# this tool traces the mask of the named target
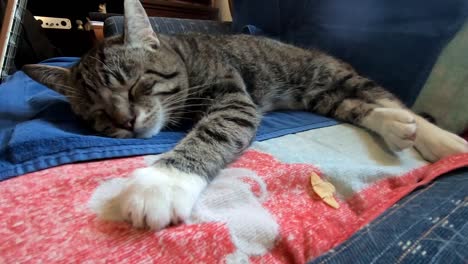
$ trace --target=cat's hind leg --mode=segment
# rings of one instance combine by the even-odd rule
[[[421,153],[424,158],[430,161],[436,161],[444,157],[459,153],[468,153],[468,142],[462,138],[431,123],[424,118],[412,112],[405,111],[413,116],[415,123],[417,127],[417,131],[414,144],[416,149]],[[385,99],[375,100],[380,105],[385,107],[390,110],[397,111],[401,109],[401,106],[397,103],[391,100]]]
[[[426,160],[433,162],[450,155],[468,152],[468,142],[454,134],[437,127],[408,109],[393,95],[371,81],[352,72],[333,81],[331,88],[313,96],[305,102],[308,110],[332,117],[346,122],[361,126],[375,132],[380,135],[392,150],[399,151],[414,146]]]
[[[410,147],[414,146],[417,133],[417,126],[415,118],[409,111],[403,109],[376,107],[371,111],[361,120],[360,125],[380,134],[392,151],[400,151]]]
[[[394,151],[400,151],[414,146],[417,130],[417,125],[414,116],[408,111],[404,109],[396,109],[381,107],[375,104],[366,102],[361,99],[352,98],[342,100],[337,108],[333,113],[333,117],[345,121],[364,127],[379,134],[384,140],[390,149]]]
[[[408,111],[403,109],[396,109],[381,107],[378,105],[373,103],[369,103],[359,98],[346,98],[339,101],[337,107],[333,111],[329,111],[328,115],[334,118],[366,128],[380,135],[384,140],[390,149],[394,151],[400,151],[413,146],[415,142],[417,127],[414,116]]]

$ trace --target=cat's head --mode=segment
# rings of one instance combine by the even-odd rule
[[[84,55],[79,62],[69,69],[43,65],[26,65],[23,69],[25,73],[35,80],[66,96],[76,114],[93,125],[94,129],[108,136],[121,138],[128,137],[135,137],[146,138],[157,134],[167,123],[176,118],[178,110],[184,103],[187,93],[188,81],[186,69],[182,60],[173,50],[162,43],[152,28],[146,13],[138,0],[125,0],[125,26],[124,35],[107,39]]]

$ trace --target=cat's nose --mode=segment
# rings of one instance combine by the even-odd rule
[[[135,123],[136,119],[136,118],[137,117],[133,116],[131,117],[124,122],[123,123],[122,125],[124,129],[131,130],[131,132],[134,128]]]

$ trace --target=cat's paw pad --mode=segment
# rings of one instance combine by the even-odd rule
[[[135,170],[129,179],[121,180],[118,183],[115,179],[105,183],[97,189],[93,197],[102,197],[104,192],[110,192],[103,186],[107,185],[114,188],[113,194],[104,199],[101,198],[99,203],[94,202],[92,206],[100,218],[111,220],[123,220],[129,222],[136,228],[144,228],[148,227],[154,230],[159,230],[169,225],[185,221],[190,215],[192,209],[198,197],[207,184],[203,178],[194,174],[188,174],[173,168],[162,168],[148,167]]]
[[[420,125],[420,132],[416,139],[416,148],[426,160],[433,162],[448,156],[461,153],[468,153],[468,142],[462,138],[450,132],[444,130],[434,125],[423,120]]]
[[[380,133],[389,147],[395,151],[400,151],[413,146],[416,137],[417,127],[416,121],[413,115],[409,112],[405,110],[401,109],[396,109],[385,108],[381,109],[376,109],[377,114],[381,115],[376,119],[381,121],[380,129]]]

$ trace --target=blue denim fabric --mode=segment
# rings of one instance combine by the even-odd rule
[[[337,247],[309,263],[309,264],[330,263],[384,263],[415,264],[419,263],[444,264],[468,263],[468,169],[465,168],[448,174],[438,179],[428,186],[417,190],[400,201],[375,220],[364,227],[349,239]]]

